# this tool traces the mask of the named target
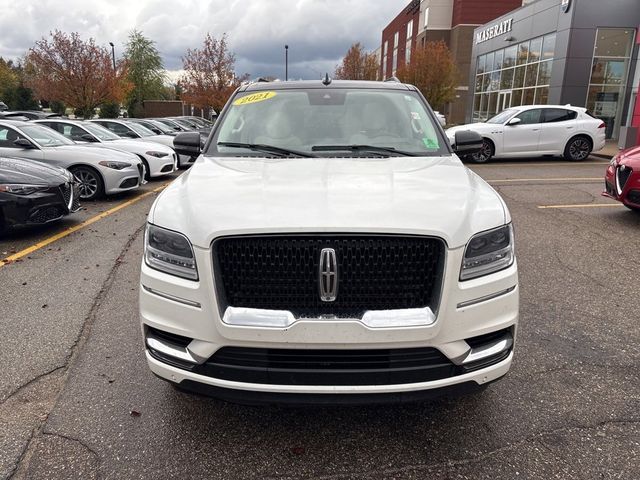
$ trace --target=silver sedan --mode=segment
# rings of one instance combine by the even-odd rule
[[[62,135],[47,127],[27,122],[4,120],[0,122],[0,156],[26,158],[62,167],[71,171],[79,182],[80,198],[87,200],[95,199],[105,194],[113,194],[137,188],[142,181],[143,167],[141,161],[136,155],[109,148],[95,148],[76,144]]]

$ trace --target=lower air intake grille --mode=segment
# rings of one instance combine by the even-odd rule
[[[365,311],[430,307],[434,310],[438,300],[444,260],[444,241],[435,238],[385,235],[287,235],[224,237],[215,241],[213,247],[214,263],[219,301],[222,313],[227,306],[290,311],[297,317],[314,317],[329,315],[344,318],[360,318]],[[327,248],[335,250],[338,282],[336,301],[322,302],[320,295],[320,252]]]

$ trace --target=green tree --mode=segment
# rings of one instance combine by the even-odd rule
[[[165,93],[165,85],[166,77],[162,60],[154,42],[146,37],[139,30],[133,30],[129,35],[124,56],[128,65],[128,80],[133,86],[126,100],[127,109],[130,117],[140,116],[143,111],[143,101],[153,99],[162,99]]]
[[[65,115],[66,113],[66,107],[64,103],[60,101],[56,100],[52,100],[54,101],[49,102],[49,107],[53,113],[56,113],[60,115]]]
[[[6,61],[0,56],[0,100],[7,102],[8,96],[19,86],[19,78],[16,72],[12,61]]]
[[[100,110],[99,115],[100,118],[118,118],[120,111],[120,107],[118,103],[114,102],[106,102],[100,106]]]

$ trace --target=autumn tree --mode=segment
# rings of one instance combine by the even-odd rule
[[[130,117],[140,116],[143,110],[143,101],[151,99],[162,99],[164,95],[166,78],[164,66],[159,52],[156,47],[154,42],[146,37],[139,30],[133,30],[129,35],[125,50],[124,56],[127,62],[127,80],[131,83],[132,87],[126,99],[127,110]]]
[[[60,31],[56,31],[50,34],[50,39],[42,38],[27,52],[25,68],[27,85],[33,89],[39,99],[50,101],[59,101],[73,108],[84,116],[90,116],[100,104],[111,101],[121,102],[129,89],[129,85],[126,79],[126,63],[122,61],[113,70],[111,52],[103,47],[97,46],[92,38],[87,41],[82,40],[77,32],[69,34]]]
[[[351,46],[340,64],[336,68],[334,76],[336,79],[351,80],[376,80],[379,68],[379,63],[374,53],[367,53],[359,42]]]
[[[235,73],[235,56],[229,49],[226,33],[219,40],[207,33],[201,49],[188,49],[183,61],[184,74],[180,77],[180,98],[185,101],[199,108],[212,108],[219,112],[223,107],[229,97],[240,84],[247,79],[248,75],[237,77]]]
[[[435,110],[441,109],[455,98],[455,89],[458,83],[458,72],[451,53],[444,41],[426,42],[425,46],[416,48],[411,55],[410,64],[400,66],[397,70],[396,75],[402,82],[415,85],[423,94]]]

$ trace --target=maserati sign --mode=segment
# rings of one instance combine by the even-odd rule
[[[511,31],[513,23],[513,17],[506,20],[501,22],[500,22],[477,33],[476,34],[476,39],[475,43],[479,44],[486,41]]]

